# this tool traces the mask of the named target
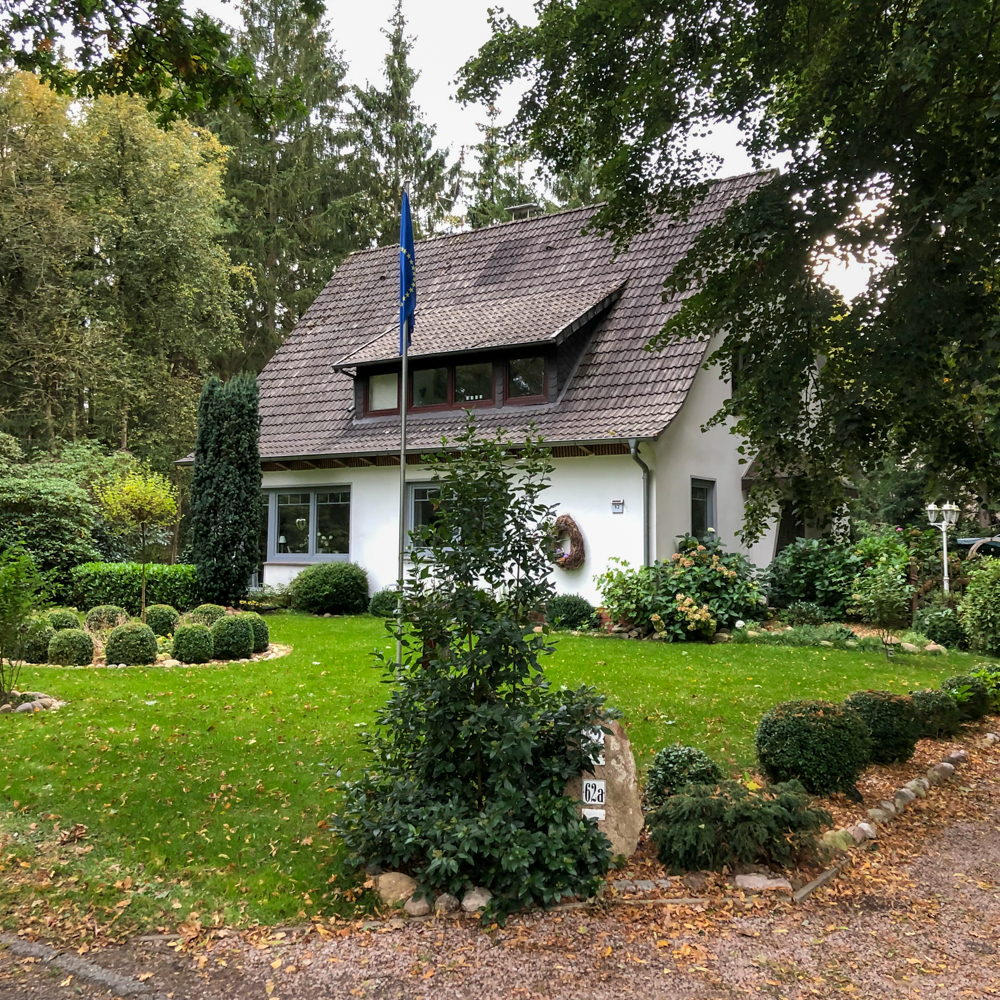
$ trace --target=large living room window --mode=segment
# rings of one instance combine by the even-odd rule
[[[349,558],[351,492],[348,486],[277,490],[268,494],[268,558],[278,561],[301,562],[345,559]]]

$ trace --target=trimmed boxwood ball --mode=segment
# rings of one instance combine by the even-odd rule
[[[912,757],[921,731],[920,721],[912,698],[885,691],[868,690],[852,693],[844,703],[858,712],[868,727],[873,741],[872,758],[875,763],[904,762]]]
[[[210,603],[200,605],[191,612],[189,617],[192,621],[204,624],[210,627],[217,621],[226,615],[226,609],[219,605]]]
[[[53,609],[47,612],[45,616],[52,627],[57,630],[66,629],[73,629],[78,630],[80,627],[79,619],[76,613],[67,609]]]
[[[105,657],[108,664],[124,663],[130,665],[153,664],[156,659],[158,648],[156,636],[148,625],[135,621],[114,628],[109,635],[105,649]]]
[[[779,704],[765,714],[758,725],[755,736],[757,757],[764,771],[772,781],[781,782],[798,779],[811,794],[821,795],[842,792],[855,801],[862,801],[855,785],[858,777],[871,762],[872,738],[867,726],[857,711],[846,706],[823,701],[792,701]]]
[[[263,617],[255,612],[241,612],[236,616],[250,623],[252,634],[252,653],[266,652],[269,646],[269,628]]]
[[[200,623],[178,625],[173,635],[172,648],[173,658],[187,664],[198,664],[207,662],[213,658],[214,646],[212,631],[208,626]]]
[[[78,628],[57,630],[48,645],[47,656],[50,663],[65,665],[87,665],[92,663],[94,655],[94,642],[90,635]]]
[[[699,748],[684,746],[668,746],[657,752],[647,772],[644,791],[647,803],[652,807],[660,805],[668,796],[689,785],[718,783],[724,776],[721,767]]]
[[[957,675],[946,680],[941,684],[942,689],[952,695],[958,706],[961,721],[975,721],[988,714],[990,707],[990,701],[988,689],[981,679],[965,675]]]
[[[385,588],[374,593],[371,598],[368,609],[370,614],[379,618],[390,618],[395,617],[397,610],[398,592],[393,588]]]
[[[594,624],[595,611],[592,605],[578,594],[563,594],[552,597],[547,603],[545,609],[546,621],[550,624],[572,629],[578,629],[590,627]]]
[[[47,618],[39,618],[34,621],[24,638],[20,647],[18,657],[28,663],[48,663],[48,653],[49,645],[57,630],[49,624]]]
[[[360,567],[350,562],[331,562],[317,564],[306,568],[293,579],[290,586],[294,607],[315,614],[354,614],[363,612],[369,606],[369,595],[367,573]]]
[[[130,617],[127,611],[122,607],[113,605],[99,605],[88,611],[85,617],[85,626],[88,631],[95,632],[107,631],[129,622]]]
[[[154,604],[146,608],[146,623],[153,631],[155,635],[164,637],[173,634],[179,620],[179,612],[168,604]]]
[[[228,615],[217,620],[211,628],[215,659],[237,660],[247,658],[252,654],[254,643],[253,629],[249,621],[241,615]]]
[[[961,725],[961,716],[958,705],[950,693],[942,690],[925,689],[913,692],[911,695],[919,721],[921,738],[938,739],[945,739],[953,737],[959,732]]]

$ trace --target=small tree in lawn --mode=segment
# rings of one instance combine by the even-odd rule
[[[178,510],[177,489],[161,474],[141,468],[133,468],[98,490],[98,496],[105,518],[121,533],[138,534],[142,568],[141,596],[140,603],[142,620],[145,621],[145,609],[147,544],[150,531],[159,527],[165,527],[175,522]]]
[[[332,821],[357,864],[409,869],[425,893],[437,888],[458,895],[467,881],[488,887],[494,895],[488,913],[499,916],[533,903],[551,905],[567,895],[591,896],[610,863],[610,844],[593,821],[580,818],[577,803],[562,794],[569,778],[591,768],[599,750],[590,728],[612,718],[594,689],[553,690],[545,678],[539,657],[554,651],[534,617],[552,596],[553,510],[541,500],[551,468],[539,441],[530,439],[514,451],[501,433],[489,440],[478,439],[472,415],[464,432],[441,453],[426,459],[441,492],[430,524],[411,533],[411,574],[402,584],[403,627],[390,623],[391,636],[402,640],[402,664],[375,653],[392,691],[378,718],[378,730],[366,740],[371,763],[363,779],[347,785],[343,809]]]
[[[230,606],[237,603],[245,594],[258,563],[261,516],[261,474],[258,444],[259,437],[258,388],[254,376],[237,376],[224,383],[214,376],[206,383],[200,400],[192,486],[190,540],[203,600]]]
[[[0,704],[7,703],[16,685],[24,660],[24,648],[33,630],[41,626],[32,616],[41,599],[43,579],[30,555],[13,549],[0,556]]]
[[[856,584],[854,599],[865,621],[876,629],[883,643],[887,658],[889,654],[889,640],[891,633],[905,623],[913,588],[906,581],[902,573],[887,560],[883,559],[860,577]]]

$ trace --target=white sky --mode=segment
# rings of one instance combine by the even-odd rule
[[[476,124],[485,121],[484,109],[473,107],[464,108],[454,99],[456,75],[460,67],[491,36],[486,11],[502,2],[505,11],[523,24],[535,21],[533,0],[403,0],[409,35],[414,36],[411,63],[420,75],[413,95],[427,122],[437,127],[437,146],[450,148],[452,159],[457,157],[462,146],[468,147],[480,141],[481,134]],[[388,42],[382,32],[394,10],[396,0],[363,0],[349,4],[339,0],[327,0],[327,10],[333,38],[348,63],[348,83],[381,83]],[[735,126],[721,125],[700,146],[722,157],[721,177],[742,173],[754,168],[740,144],[740,132]],[[849,299],[860,291],[867,279],[868,270],[863,267],[832,266],[826,277]],[[234,28],[239,25],[238,0],[185,0],[189,9],[201,9]],[[511,88],[500,103],[501,120],[508,119],[515,109],[519,90]]]

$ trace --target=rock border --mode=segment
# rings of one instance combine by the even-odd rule
[[[56,711],[67,703],[42,692],[20,692],[15,690],[11,692],[12,697],[29,699],[20,703],[16,707],[10,702],[0,705],[0,714],[34,714],[44,711]]]

